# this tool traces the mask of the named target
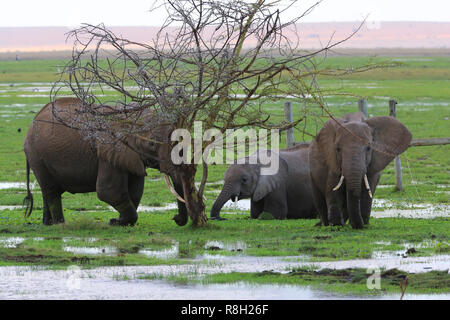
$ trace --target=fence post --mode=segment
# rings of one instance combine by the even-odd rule
[[[284,103],[284,105],[285,117],[288,122],[291,123],[293,122],[292,105],[292,103],[288,101]],[[294,146],[294,130],[293,128],[289,128],[286,132],[286,142],[287,148]]]
[[[396,186],[396,190],[402,191],[400,190],[404,189],[402,187],[402,172],[400,156],[396,156],[394,162],[395,160],[395,166]],[[389,100],[389,115],[392,117],[396,118],[396,107],[397,101],[395,100]]]
[[[368,115],[367,100],[366,98],[365,98],[358,100],[358,110],[364,114],[367,119]]]

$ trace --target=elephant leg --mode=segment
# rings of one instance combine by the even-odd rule
[[[143,194],[145,181],[145,177],[143,176],[138,176],[132,175],[130,174],[128,178],[128,191],[129,197],[134,205],[135,209],[137,210],[139,206]]]
[[[97,196],[102,201],[106,202],[119,212],[119,219],[111,219],[109,222],[110,225],[119,225],[123,226],[128,225],[134,225],[138,218],[136,208],[129,195],[128,186],[128,173],[118,170],[105,161],[99,161],[99,167],[96,185]]]
[[[369,222],[370,217],[371,213],[371,208],[373,199],[370,197],[365,187],[366,186],[363,186],[360,205],[361,207],[361,215],[364,223],[366,226]],[[368,179],[372,195],[376,194],[375,193],[376,187],[378,184],[380,178],[380,174],[376,174],[374,175],[368,176]]]
[[[61,195],[63,192],[56,183],[44,164],[39,162],[40,163],[34,163],[33,167],[33,171],[41,189],[43,201],[43,221],[42,219],[44,225],[51,225],[55,223],[60,223],[64,222],[64,218],[62,210]]]
[[[43,223],[47,225],[51,224],[55,224],[64,223],[65,221],[62,208],[61,196],[62,192],[58,190],[42,190],[44,202],[44,206]]]
[[[50,211],[47,200],[44,197],[43,199],[43,224],[46,225],[52,225],[53,223]]]
[[[45,198],[43,196],[43,224],[46,225],[51,225],[53,224],[49,208],[48,204]]]
[[[320,221],[317,225],[317,226],[321,225],[328,226],[329,224],[328,220],[327,207],[326,200],[321,191],[315,186],[314,182],[312,182],[312,192],[314,205],[319,215]]]
[[[345,187],[340,190],[330,192],[327,197],[327,206],[328,210],[327,212],[328,218],[328,222],[333,226],[342,226],[345,224],[344,205],[344,200],[343,200],[345,192],[344,193]]]
[[[326,201],[327,207],[327,217],[330,225],[335,226],[344,226],[345,222],[344,211],[344,202],[346,186],[344,181],[342,185],[338,190],[333,190],[333,185],[329,182],[327,189]],[[334,182],[334,179],[331,180]]]
[[[112,206],[119,212],[119,219],[110,219],[109,224],[112,225],[129,226],[133,226],[136,222],[138,218],[137,212],[135,207],[131,200],[128,197],[128,199],[123,201],[123,202],[117,204],[109,203]]]
[[[252,219],[257,219],[264,209],[264,199],[261,200],[256,202],[256,201],[251,200],[250,211],[250,215]]]
[[[327,214],[329,223],[333,226],[344,226],[345,220],[344,218],[343,205],[342,201],[340,201],[340,197],[336,197],[335,195],[329,195],[327,198],[327,210],[328,208]]]
[[[282,220],[287,218],[288,208],[287,203],[287,199],[285,191],[285,187],[278,191],[280,192],[273,192],[268,194],[264,199],[264,211],[271,213],[276,219],[280,219]]]

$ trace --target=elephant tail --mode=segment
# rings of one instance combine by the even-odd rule
[[[28,159],[26,163],[27,189],[27,195],[24,199],[23,201],[23,205],[25,208],[25,215],[24,213],[25,218],[29,217],[31,215],[33,208],[33,196],[30,190],[30,166],[28,161]]]

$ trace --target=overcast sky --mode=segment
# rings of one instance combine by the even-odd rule
[[[0,10],[0,27],[11,26],[77,26],[83,23],[97,24],[102,22],[109,26],[159,26],[165,17],[162,13],[150,14],[149,10],[155,0],[77,0],[73,1],[61,0],[2,0]],[[450,21],[450,0],[325,0],[319,6],[302,21],[309,22],[354,21],[362,20],[365,16],[369,15],[368,21]],[[293,15],[302,12],[317,0],[301,0],[289,13]]]

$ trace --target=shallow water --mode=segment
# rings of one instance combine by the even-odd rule
[[[245,283],[200,285],[194,284],[180,284],[172,283],[162,280],[141,280],[126,277],[149,272],[150,267],[113,267],[84,270],[74,267],[70,267],[66,270],[58,270],[54,271],[27,267],[0,267],[0,299],[118,299],[122,300],[135,299],[169,300],[173,299],[188,300],[192,299],[205,300],[215,299],[220,300],[230,299],[237,300],[262,300],[325,299],[400,299],[400,294],[379,294],[372,296],[345,295],[312,289],[307,286],[277,285],[258,285]],[[405,293],[404,300],[419,299],[450,299],[450,294],[422,294],[418,295]]]
[[[26,190],[26,183],[24,182],[0,182],[0,190],[9,189],[22,189]],[[31,182],[30,185],[30,189],[37,189],[35,188],[40,186],[35,182]]]
[[[26,183],[20,182],[0,182],[0,190],[6,189],[21,188],[25,188],[26,190]]]
[[[214,241],[209,241],[204,245],[204,249],[215,250],[224,250],[233,252],[234,251],[241,252],[245,251],[248,247],[246,243],[242,241],[225,242],[219,241]]]
[[[390,202],[383,199],[374,199],[373,208],[381,207],[386,208],[381,211],[372,211],[371,216],[377,218],[421,218],[428,219],[438,217],[450,217],[450,206],[443,204],[407,204],[403,203],[398,205],[403,207],[407,207],[407,209],[396,209],[395,206],[398,206]]]
[[[142,254],[146,256],[151,257],[162,259],[164,259],[177,258],[179,254],[179,249],[177,244],[171,247],[171,248],[159,250],[155,250],[145,249],[139,250],[138,254]]]
[[[159,207],[145,206],[139,206],[137,210],[139,212],[147,212],[162,211],[169,210],[178,209],[178,205],[175,203],[168,203],[163,206]]]
[[[118,252],[117,248],[108,246],[100,247],[81,247],[67,246],[62,249],[66,252],[70,252],[76,254],[98,255],[114,255],[118,253]]]
[[[375,209],[370,216],[377,218],[425,218],[446,217],[450,217],[450,206],[442,204],[407,204],[403,203],[399,204],[395,204],[387,200],[381,199],[374,199],[372,208]],[[229,200],[224,204],[223,209],[226,213],[235,213],[249,214],[251,201],[248,199],[243,199],[236,202]],[[411,209],[396,209],[397,206],[407,207],[411,207]],[[387,208],[381,211],[376,211],[377,208]],[[242,212],[232,212],[228,210],[239,210]]]
[[[251,200],[249,199],[244,199],[234,202],[232,200],[228,200],[224,205],[223,207],[224,209],[228,209],[241,210],[248,211],[250,210]]]
[[[21,237],[7,237],[9,238],[4,237],[6,238],[0,238],[0,247],[7,248],[16,248],[17,246],[25,241],[25,238]]]
[[[3,210],[17,210],[25,208],[23,206],[15,205],[3,205],[5,206],[0,206],[0,211]]]

